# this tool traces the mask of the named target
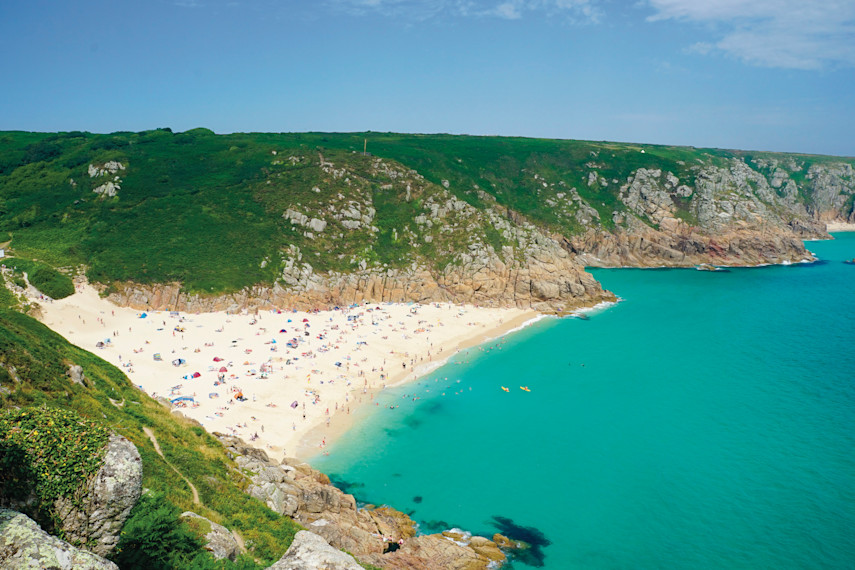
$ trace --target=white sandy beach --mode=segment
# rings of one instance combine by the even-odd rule
[[[835,222],[830,222],[826,224],[827,228],[827,232],[848,232],[855,231],[855,223]]]
[[[287,455],[305,458],[318,453],[349,426],[352,410],[372,399],[376,390],[414,379],[440,365],[458,350],[501,335],[538,316],[531,310],[483,308],[445,304],[428,305],[377,303],[314,313],[266,311],[254,314],[147,312],[117,307],[105,300],[89,285],[79,283],[75,294],[63,300],[40,301],[44,323],[76,345],[94,353],[122,369],[133,383],[150,395],[171,399],[183,414],[200,422],[208,431],[235,434],[279,459]]]

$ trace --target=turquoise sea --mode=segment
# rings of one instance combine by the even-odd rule
[[[806,243],[821,259],[820,263],[708,272],[690,270],[593,270],[594,275],[623,301],[586,319],[549,319],[477,349],[471,349],[421,381],[384,393],[381,407],[361,410],[366,419],[313,463],[362,502],[390,505],[410,513],[428,533],[453,526],[489,536],[498,531],[535,543],[535,548],[513,562],[514,569],[721,568],[855,568],[855,266],[842,263],[855,257],[855,233],[835,235],[836,240]]]

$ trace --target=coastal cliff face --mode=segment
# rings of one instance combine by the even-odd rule
[[[518,214],[494,203],[481,210],[454,196],[446,187],[428,182],[416,172],[385,160],[375,159],[365,171],[337,165],[320,155],[316,168],[322,177],[310,202],[283,201],[279,192],[265,188],[258,195],[272,207],[286,208],[282,217],[299,236],[281,252],[281,273],[273,285],[249,287],[238,293],[214,297],[184,292],[179,285],[115,283],[110,298],[115,304],[143,309],[198,311],[251,309],[275,307],[318,308],[362,302],[448,302],[529,308],[545,312],[566,312],[614,298],[561,245],[560,241]],[[388,237],[378,226],[385,202],[395,200],[395,226]],[[317,267],[310,250],[323,247],[327,261],[325,270]],[[311,163],[315,157],[289,157],[292,164]],[[348,187],[347,195],[328,189],[344,183]],[[377,196],[377,183],[389,197]],[[328,259],[336,259],[335,268],[329,267]],[[273,174],[268,182],[280,181]]]
[[[591,225],[583,233],[565,238],[564,245],[584,265],[605,267],[628,266],[689,266],[704,263],[719,265],[754,265],[772,263],[790,263],[813,259],[800,240],[826,238],[825,223],[829,221],[849,221],[854,217],[852,200],[855,195],[855,178],[851,164],[845,163],[815,164],[807,168],[792,158],[782,163],[773,159],[754,159],[752,167],[742,159],[733,158],[725,165],[703,165],[690,168],[692,180],[682,180],[673,173],[657,169],[638,168],[621,186],[617,195],[625,211],[613,211],[614,230],[610,231]]]
[[[672,170],[644,167],[633,170],[623,181],[607,178],[598,171],[606,167],[601,158],[585,163],[585,191],[534,173],[532,194],[558,222],[557,227],[536,223],[518,211],[500,204],[494,196],[475,185],[462,193],[446,180],[434,185],[419,173],[393,161],[373,158],[359,169],[349,162],[307,153],[289,156],[283,163],[315,173],[313,190],[300,201],[285,198],[277,186],[292,183],[293,170],[270,171],[255,196],[271,209],[282,209],[282,220],[293,234],[291,243],[280,251],[280,272],[272,285],[247,287],[236,293],[220,295],[187,292],[178,284],[113,283],[109,299],[117,304],[141,309],[198,311],[258,309],[282,307],[322,308],[365,301],[470,303],[486,306],[511,306],[560,313],[615,298],[584,271],[584,266],[611,267],[692,266],[702,264],[745,266],[801,262],[813,259],[801,240],[827,237],[825,222],[855,220],[855,170],[846,162],[805,163],[796,158],[707,157],[694,164],[678,161]],[[613,208],[609,214],[590,195],[613,197]],[[396,203],[390,231],[389,202]],[[480,202],[477,208],[457,195]],[[262,265],[278,263],[274,258],[264,258]]]
[[[811,258],[799,240],[826,237],[824,223],[855,220],[855,161],[849,158],[607,142],[437,135],[309,133],[217,135],[203,128],[181,133],[163,130],[105,135],[86,133],[0,133],[0,200],[6,211],[0,222],[15,255],[84,270],[89,280],[107,287],[116,303],[140,308],[198,310],[280,307],[326,307],[364,301],[447,302],[524,307],[547,312],[563,312],[611,298],[582,268],[586,266],[688,266],[697,264],[746,265],[795,262]]]

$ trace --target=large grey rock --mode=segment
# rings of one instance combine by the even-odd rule
[[[189,518],[200,519],[205,524],[210,526],[211,530],[204,537],[206,541],[205,548],[212,553],[216,559],[228,559],[233,562],[241,551],[240,546],[232,533],[225,527],[195,513],[187,511],[181,514],[181,518]]]
[[[73,382],[80,385],[84,385],[85,377],[82,366],[78,365],[72,365],[69,367],[68,374]]]
[[[6,509],[0,509],[0,569],[19,570],[39,569],[64,570],[117,570],[117,565],[92,553],[80,550],[61,540],[44,532],[38,524],[22,513]]]
[[[322,537],[307,531],[299,531],[288,550],[279,561],[270,566],[268,570],[306,570],[313,569],[336,570],[363,570],[353,557],[332,547]]]
[[[132,443],[123,437],[116,435],[111,435],[107,445],[103,464],[89,484],[82,508],[78,509],[69,500],[61,499],[54,506],[67,540],[77,543],[92,545],[89,550],[101,556],[108,554],[117,544],[121,529],[140,496],[142,487],[142,462],[138,451]]]

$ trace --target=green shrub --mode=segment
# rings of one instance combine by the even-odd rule
[[[0,412],[0,496],[20,500],[34,494],[37,500],[30,513],[44,526],[52,528],[56,525],[51,513],[54,502],[60,498],[72,499],[72,503],[79,506],[86,490],[86,482],[97,472],[103,461],[104,448],[108,440],[109,430],[100,424],[84,418],[72,411],[45,407],[9,409]]]
[[[180,509],[166,500],[162,494],[152,493],[143,495],[132,510],[129,518],[124,526],[115,552],[112,557],[113,561],[122,568],[145,568],[149,570],[169,570],[175,568],[187,568],[203,547],[202,542],[180,518]]]
[[[15,258],[9,262],[16,274],[14,282],[22,287],[26,285],[20,277],[22,273],[26,272],[30,283],[44,294],[55,299],[61,299],[74,294],[74,284],[70,277],[43,263],[21,258]]]

